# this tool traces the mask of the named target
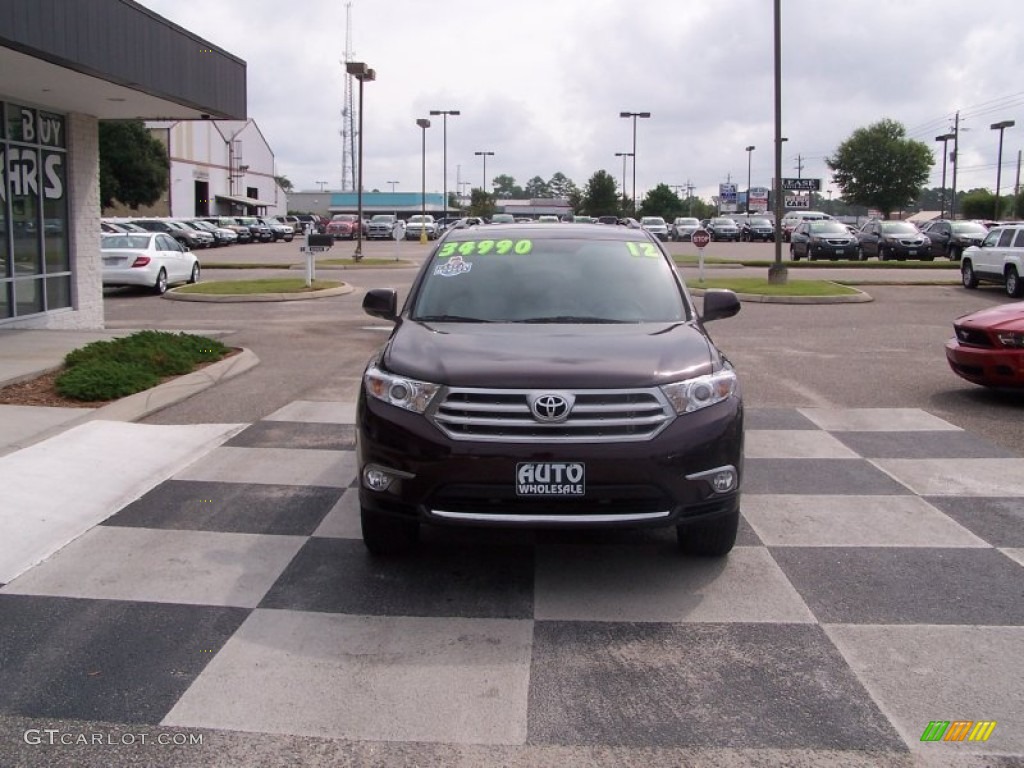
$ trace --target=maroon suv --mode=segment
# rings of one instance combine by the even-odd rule
[[[661,244],[642,229],[582,224],[570,227],[512,224],[450,230],[424,263],[401,310],[394,289],[370,290],[362,303],[368,314],[394,321],[393,333],[364,370],[356,412],[362,539],[373,554],[399,553],[416,545],[421,524],[520,527],[620,527],[675,526],[684,553],[719,556],[732,550],[737,530],[743,458],[743,410],[736,373],[705,332],[703,322],[737,313],[740,301],[730,291],[708,291],[701,316]]]

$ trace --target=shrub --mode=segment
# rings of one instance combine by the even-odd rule
[[[206,337],[157,331],[141,331],[129,336],[108,341],[94,342],[71,352],[65,358],[66,370],[55,382],[59,392],[64,396],[87,401],[114,399],[132,394],[154,386],[165,377],[190,373],[199,364],[220,360],[230,349],[218,341]]]

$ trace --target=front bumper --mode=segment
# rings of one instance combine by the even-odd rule
[[[509,527],[607,528],[678,525],[728,514],[737,508],[743,468],[743,408],[738,397],[677,418],[652,440],[639,442],[592,443],[506,443],[451,440],[425,418],[361,395],[358,404],[357,450],[360,484],[359,497],[362,508],[373,513],[413,518],[425,523]],[[585,466],[585,493],[579,495],[519,496],[516,491],[517,466],[524,462],[577,462]],[[716,493],[706,472],[726,467],[735,468],[736,486],[724,492]],[[392,473],[395,479],[385,491],[371,490],[363,478],[367,466]]]
[[[945,350],[947,361],[953,372],[969,382],[983,386],[994,387],[1024,388],[1024,350],[987,348],[964,346],[955,338],[946,341]]]

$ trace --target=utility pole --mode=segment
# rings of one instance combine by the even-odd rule
[[[949,216],[952,221],[956,219],[957,168],[958,162],[958,138],[960,129],[959,124],[959,111],[957,111],[955,117],[952,159],[952,179],[951,200],[949,208],[950,213]]]
[[[798,154],[797,159],[797,163],[795,167],[798,173],[798,179],[802,178],[802,170],[804,166],[802,160],[802,156]]]

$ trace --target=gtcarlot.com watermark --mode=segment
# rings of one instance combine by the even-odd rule
[[[27,729],[23,735],[23,741],[28,745],[105,746],[156,745],[167,746],[198,746],[203,744],[203,733],[167,732],[150,733],[143,731],[110,732],[96,731],[68,731],[57,729]]]

